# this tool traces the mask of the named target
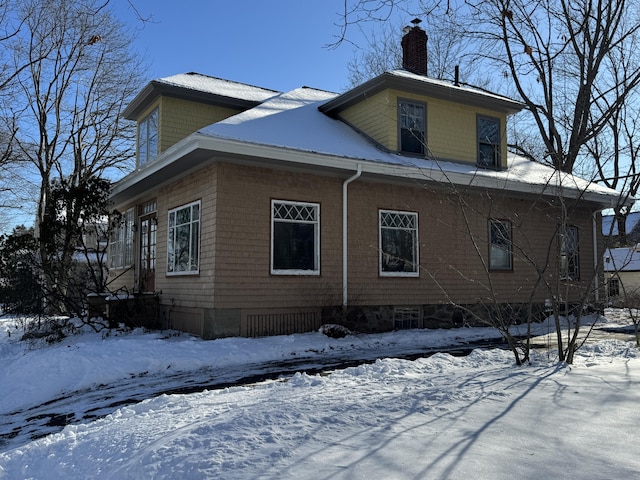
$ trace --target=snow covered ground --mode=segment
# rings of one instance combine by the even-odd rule
[[[488,329],[422,330],[332,339],[317,333],[257,339],[227,339],[203,341],[186,336],[135,333],[124,335],[83,334],[49,347],[29,348],[7,333],[11,322],[4,322],[0,331],[0,418],[22,417],[24,422],[37,422],[27,413],[55,404],[87,413],[106,390],[112,389],[114,405],[132,389],[148,394],[148,400],[114,408],[105,417],[66,426],[57,433],[33,440],[19,435],[0,444],[0,479],[116,479],[139,478],[304,479],[640,479],[638,408],[640,404],[640,353],[630,341],[603,340],[583,346],[573,366],[557,365],[553,350],[536,352],[531,365],[516,367],[511,353],[500,349],[476,350],[465,358],[440,353],[414,361],[385,358],[375,362],[319,375],[300,373],[281,379],[199,393],[152,396],[158,382],[242,371],[247,376],[266,363],[305,358],[308,365],[331,358],[363,358],[375,351],[389,358],[401,351],[418,351],[441,345],[463,344],[496,333]],[[600,323],[610,327],[629,324],[629,320],[612,309]]]

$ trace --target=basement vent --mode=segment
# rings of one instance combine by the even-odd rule
[[[296,333],[303,333],[318,330],[321,325],[321,318],[319,312],[290,312],[288,313],[272,313],[247,315],[247,326],[246,336],[251,337],[255,337],[277,335],[284,335]]]
[[[394,308],[393,315],[393,321],[394,329],[398,330],[420,328],[420,309],[417,307],[411,307],[409,308]]]

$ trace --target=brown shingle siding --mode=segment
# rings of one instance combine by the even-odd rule
[[[221,309],[227,311],[277,312],[283,309],[319,310],[324,307],[340,305],[342,300],[342,183],[346,177],[315,175],[219,162],[160,189],[158,193],[158,237],[156,289],[162,291],[161,302],[167,308]],[[514,249],[513,271],[486,273],[482,260],[488,262],[488,218],[499,218],[512,221],[514,242],[527,250],[527,255],[540,265],[545,263],[551,248],[549,279],[555,274],[555,230],[558,224],[559,209],[546,200],[524,201],[495,192],[469,190],[455,195],[442,186],[424,186],[414,183],[404,185],[373,182],[360,178],[349,185],[349,286],[349,304],[353,306],[404,306],[455,303],[471,305],[491,303],[492,295],[500,302],[528,302],[537,274],[531,264]],[[273,199],[316,203],[320,204],[320,276],[270,274],[271,228],[271,203]],[[420,271],[419,278],[381,277],[379,273],[378,215],[379,209],[418,212]],[[166,275],[167,211],[197,200],[201,201],[200,272],[196,275]],[[571,223],[580,227],[580,256],[583,279],[589,280],[592,267],[591,213],[580,209],[572,215]],[[533,300],[541,302],[550,295],[540,287]]]

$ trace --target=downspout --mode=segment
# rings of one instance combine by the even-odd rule
[[[348,225],[347,219],[348,211],[348,205],[347,188],[350,183],[360,177],[362,172],[361,164],[358,164],[356,173],[352,176],[343,182],[343,193],[342,198],[343,216],[343,226],[342,230],[343,236],[342,240],[343,264],[343,284],[342,288],[343,294],[343,299],[342,303],[343,307],[347,307],[348,289],[348,270],[347,266],[348,250],[348,237],[347,233]]]
[[[595,300],[596,304],[599,304],[599,296],[598,268],[600,261],[598,252],[597,229],[597,224],[596,217],[597,219],[598,210],[592,214],[592,229],[594,260],[594,284]]]

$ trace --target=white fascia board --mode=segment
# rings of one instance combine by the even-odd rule
[[[166,168],[184,157],[197,151],[210,152],[207,158],[211,158],[217,153],[228,154],[260,159],[268,159],[300,166],[304,165],[350,172],[356,171],[360,163],[363,174],[419,180],[447,185],[481,188],[528,195],[563,196],[596,203],[605,208],[614,207],[619,200],[617,195],[581,189],[576,186],[554,185],[558,182],[544,184],[522,181],[507,172],[498,172],[474,170],[470,172],[459,172],[432,166],[428,168],[415,165],[403,165],[365,159],[324,154],[277,146],[251,143],[241,140],[203,135],[195,133],[173,146],[162,154],[159,159],[117,182],[112,190],[112,197],[116,197],[126,190],[135,188],[135,184],[148,177],[159,174]],[[185,168],[183,172],[191,169]]]

